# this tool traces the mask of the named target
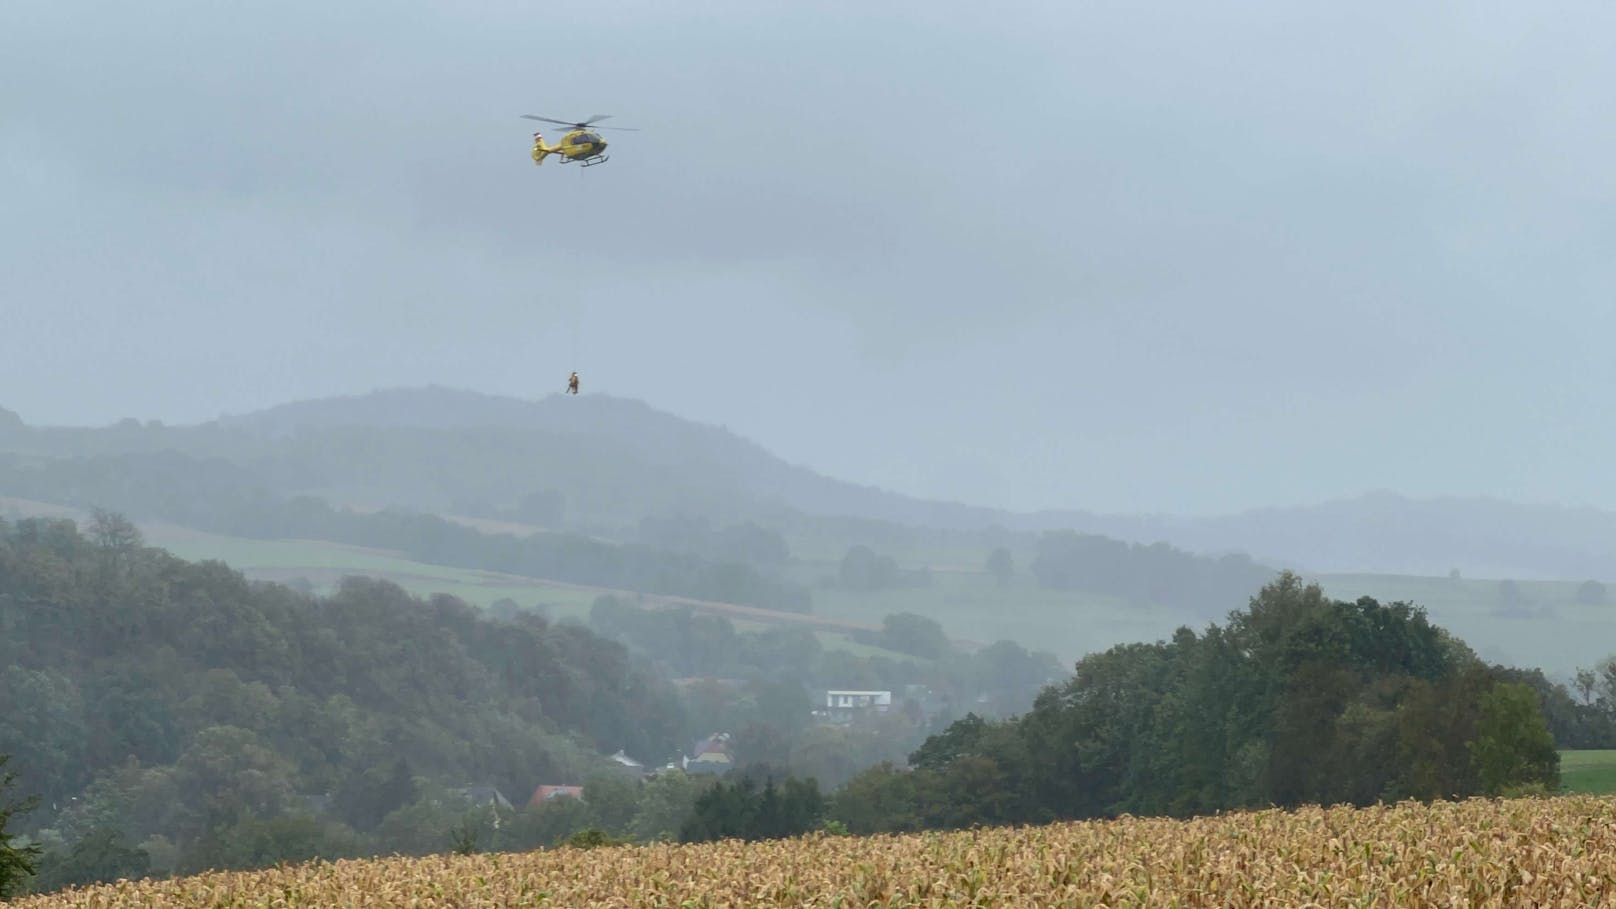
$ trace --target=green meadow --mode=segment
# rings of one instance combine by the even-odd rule
[[[307,580],[317,592],[330,593],[344,576],[361,575],[389,580],[416,595],[447,594],[484,608],[506,597],[525,607],[541,607],[553,618],[571,617],[587,620],[588,608],[601,593],[593,590],[514,575],[450,567],[411,560],[391,551],[313,540],[260,540],[218,535],[177,528],[158,526],[147,529],[148,541],[186,560],[220,560],[252,579],[285,582]]]
[[[1041,589],[1027,568],[1032,553],[1014,550],[1015,572],[1003,588],[984,569],[987,551],[943,544],[932,551],[912,546],[876,551],[892,555],[911,585],[877,591],[846,590],[834,584],[840,560],[823,546],[811,550],[818,559],[794,559],[794,578],[813,587],[815,614],[851,621],[876,622],[889,613],[911,612],[935,619],[954,638],[986,644],[1006,637],[1032,649],[1053,652],[1065,663],[1120,643],[1166,639],[1181,625],[1198,632],[1246,605],[1245,601],[1212,605],[1201,615],[1099,594]],[[1432,621],[1458,636],[1488,661],[1541,670],[1562,679],[1578,667],[1591,667],[1616,653],[1616,583],[1607,603],[1581,603],[1577,596],[1580,581],[1518,581],[1518,599],[1505,602],[1497,579],[1482,579],[1369,574],[1310,575],[1330,597],[1351,601],[1366,595],[1385,603],[1407,601],[1424,608]]]
[[[317,593],[330,593],[345,576],[356,575],[385,579],[420,597],[443,593],[484,608],[505,598],[523,607],[539,609],[552,619],[571,618],[586,622],[591,604],[607,591],[522,576],[439,565],[412,560],[392,551],[314,540],[262,540],[219,535],[164,525],[153,525],[143,529],[149,543],[190,561],[218,560],[252,579],[285,583],[307,581]],[[851,640],[846,634],[829,630],[815,630],[825,648],[845,650],[859,656],[880,655],[908,661],[914,657]],[[738,632],[761,631],[778,624],[762,618],[727,616]]]
[[[1576,750],[1560,752],[1561,762],[1560,768],[1562,788],[1568,793],[1606,795],[1616,793],[1616,750]]]
[[[1345,600],[1369,595],[1382,602],[1407,601],[1425,608],[1434,623],[1454,633],[1486,660],[1526,668],[1539,667],[1552,676],[1568,676],[1576,667],[1591,667],[1616,653],[1616,586],[1607,602],[1586,605],[1576,599],[1580,582],[1554,581],[1518,581],[1519,601],[1506,603],[1501,596],[1499,579],[1455,579],[1411,576],[1354,574],[1318,576],[1317,580],[1328,595]]]
[[[1122,643],[1164,637],[1189,620],[1179,613],[1159,607],[1135,607],[1118,598],[1068,591],[1053,591],[1040,588],[1028,577],[1015,577],[1004,588],[983,572],[933,571],[930,585],[861,592],[828,585],[814,588],[814,613],[830,618],[876,624],[886,615],[906,612],[925,616],[938,622],[952,638],[983,645],[1009,638],[1030,650],[1052,652],[1068,665],[1084,654]]]

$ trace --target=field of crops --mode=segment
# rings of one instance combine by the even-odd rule
[[[165,882],[128,882],[20,900],[23,909],[112,906],[571,907],[914,907],[927,906],[1082,907],[1342,906],[1381,907],[1616,906],[1616,800],[1579,796],[1552,799],[1397,805],[1362,810],[1311,808],[1292,813],[1269,811],[1180,821],[1148,819],[871,838],[825,837],[755,844],[660,845],[576,851],[318,863],[246,873],[219,873]]]

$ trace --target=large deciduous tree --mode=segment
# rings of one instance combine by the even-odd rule
[[[1559,756],[1552,736],[1538,706],[1536,694],[1525,684],[1507,683],[1496,685],[1482,695],[1475,736],[1469,747],[1480,785],[1486,794],[1497,795],[1512,789],[1539,786],[1550,792],[1559,785]]]

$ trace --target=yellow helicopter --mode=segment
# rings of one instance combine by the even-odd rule
[[[578,160],[584,168],[603,163],[609,159],[603,154],[608,144],[591,125],[605,119],[609,119],[611,115],[596,115],[582,122],[571,122],[533,115],[520,115],[524,118],[556,124],[572,128],[554,145],[546,145],[541,134],[536,131],[533,135],[534,143],[531,154],[535,164],[539,166],[548,155],[560,155],[561,163]],[[621,127],[599,127],[606,129],[616,129],[626,131],[638,131],[633,128]]]

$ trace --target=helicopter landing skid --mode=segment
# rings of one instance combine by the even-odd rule
[[[581,162],[581,167],[585,168],[598,165],[604,163],[609,160],[609,156],[595,156],[590,158],[586,159]]]

